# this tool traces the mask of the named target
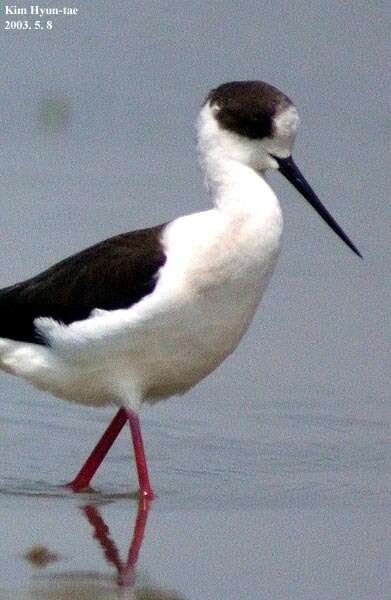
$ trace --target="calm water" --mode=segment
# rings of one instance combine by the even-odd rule
[[[185,402],[175,401],[163,407],[144,412],[143,425],[153,484],[158,496],[147,511],[139,507],[135,496],[136,484],[126,431],[122,433],[94,481],[95,493],[75,495],[59,487],[73,475],[112,414],[110,410],[96,411],[72,406],[46,398],[23,386],[15,386],[17,396],[7,398],[2,415],[0,502],[1,529],[0,598],[80,599],[113,598],[189,600],[254,598],[277,599],[386,599],[391,597],[390,478],[388,468],[391,459],[390,424],[381,420],[297,407],[295,411],[266,408],[246,417],[232,419],[217,412],[206,421],[203,417],[202,404],[192,406],[192,420],[184,417]]]

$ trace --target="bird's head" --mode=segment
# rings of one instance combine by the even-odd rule
[[[361,256],[357,249],[320,201],[294,162],[292,156],[292,151],[299,122],[297,109],[290,99],[275,87],[261,81],[237,81],[223,84],[210,91],[201,110],[198,125],[198,143],[202,162],[214,165],[224,164],[227,169],[236,162],[252,169],[261,174],[268,169],[279,170],[313,207],[324,220],[334,231],[357,255]]]

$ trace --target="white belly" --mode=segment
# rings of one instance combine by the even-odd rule
[[[152,360],[145,355],[146,399],[150,401],[176,393],[182,393],[209,374],[235,349],[250,323],[275,266],[279,252],[282,221],[280,210],[277,204],[269,215],[263,214],[258,221],[254,218],[238,222],[222,223],[216,220],[216,213],[210,211],[179,220],[167,237],[168,261],[170,257],[170,248],[188,248],[188,252],[172,257],[172,264],[162,276],[161,289],[156,290],[158,294],[171,293],[177,301],[164,333],[164,353],[158,346]],[[201,231],[205,233],[200,238],[196,233]],[[189,244],[183,243],[186,238]]]
[[[147,351],[144,358],[143,378],[145,382],[146,399],[150,401],[186,391],[215,369],[237,346],[250,323],[260,299],[259,288],[248,290],[246,295],[237,294],[236,286],[227,285],[208,293],[189,309],[178,315],[176,323],[166,329],[161,339],[164,339],[164,353],[157,349],[153,356]]]
[[[134,407],[144,400],[152,402],[187,390],[216,368],[235,348],[246,331],[271,275],[279,252],[282,221],[277,202],[271,211],[238,219],[224,219],[216,209],[176,220],[166,230],[164,238],[167,259],[153,293],[129,309],[106,312],[66,327],[47,319],[40,320],[40,329],[50,342],[50,347],[0,340],[0,367],[25,378],[36,386],[62,398],[97,406],[111,402],[128,403]]]

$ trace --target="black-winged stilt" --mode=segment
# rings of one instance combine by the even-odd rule
[[[113,237],[60,262],[36,277],[0,291],[0,368],[25,379],[37,387],[64,399],[94,406],[113,404],[119,407],[117,414],[77,476],[69,485],[76,491],[86,487],[125,423],[129,422],[134,448],[141,496],[152,498],[138,416],[142,402],[153,403],[174,394],[184,393],[216,368],[236,347],[249,325],[274,268],[280,249],[282,218],[279,202],[264,176],[266,169],[279,170],[296,188],[346,244],[359,256],[359,252],[321,203],[292,160],[291,152],[299,120],[296,108],[288,97],[272,86],[256,80],[223,84],[210,92],[201,110],[198,122],[198,148],[213,206],[210,210],[180,217],[166,224]]]

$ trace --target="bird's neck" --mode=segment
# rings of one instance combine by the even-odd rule
[[[257,172],[252,168],[237,161],[221,155],[215,151],[209,152],[200,152],[200,161],[205,177],[206,184],[212,200],[216,208],[225,213],[239,215],[251,215],[278,207],[278,202],[276,196],[264,177],[264,172]]]

